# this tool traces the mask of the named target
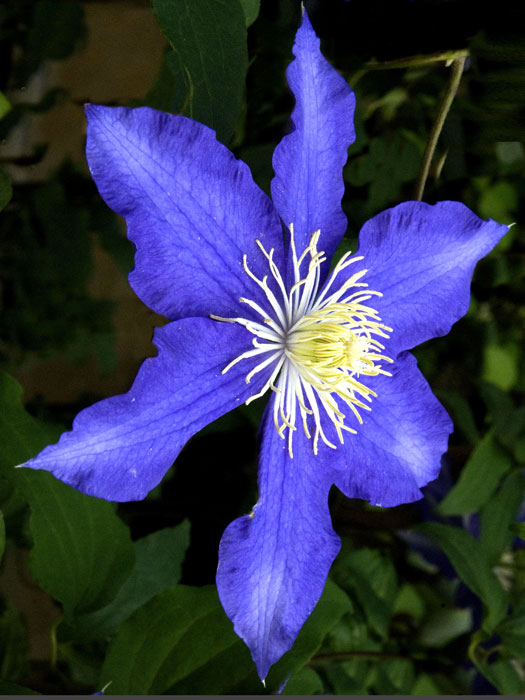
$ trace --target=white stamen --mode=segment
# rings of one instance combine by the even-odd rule
[[[367,283],[361,281],[368,270],[360,270],[346,278],[336,291],[332,291],[336,279],[349,267],[364,258],[346,253],[335,267],[319,294],[320,268],[326,259],[324,252],[317,249],[321,231],[313,232],[308,245],[298,259],[295,246],[293,224],[290,224],[293,282],[289,291],[273,258],[274,248],[267,252],[260,241],[256,241],[268,264],[271,275],[276,283],[282,300],[268,286],[268,274],[260,281],[248,267],[247,256],[243,256],[243,266],[247,276],[264,291],[268,304],[267,310],[254,301],[243,297],[239,301],[247,305],[262,318],[263,323],[240,317],[236,318],[210,317],[216,320],[240,324],[255,336],[253,340],[254,349],[242,353],[222,370],[223,375],[240,361],[262,355],[268,355],[248,373],[245,379],[247,383],[257,374],[274,363],[270,376],[261,390],[246,400],[247,405],[270,389],[275,392],[273,419],[278,435],[287,441],[289,456],[293,457],[293,434],[297,430],[296,420],[300,417],[305,436],[311,440],[313,427],[313,452],[317,455],[319,440],[332,449],[338,449],[323,430],[323,421],[333,426],[339,442],[343,445],[343,431],[355,434],[356,430],[345,423],[346,417],[339,406],[348,406],[358,426],[363,423],[361,411],[370,411],[372,400],[378,395],[358,378],[392,374],[381,367],[381,362],[392,363],[392,359],[382,353],[386,349],[376,337],[388,338],[392,329],[382,323],[375,309],[366,303],[374,298],[383,296],[380,292],[367,289]]]

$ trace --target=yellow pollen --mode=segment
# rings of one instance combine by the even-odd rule
[[[347,406],[358,425],[363,422],[361,411],[371,409],[370,404],[376,393],[366,385],[366,378],[381,375],[392,376],[381,365],[394,361],[383,353],[384,347],[377,338],[388,338],[392,329],[383,324],[374,308],[368,304],[371,299],[382,296],[380,292],[369,290],[367,284],[361,281],[368,271],[362,270],[348,276],[336,287],[333,282],[348,268],[364,258],[347,253],[338,262],[320,291],[320,266],[326,259],[323,251],[316,250],[321,231],[315,231],[301,256],[297,258],[292,223],[290,227],[294,280],[289,292],[273,257],[273,249],[267,252],[258,240],[258,245],[267,260],[270,272],[279,292],[277,296],[270,288],[267,275],[260,281],[249,269],[244,255],[243,264],[247,276],[264,291],[268,303],[266,308],[244,297],[240,301],[255,311],[261,318],[262,322],[244,318],[226,318],[210,316],[218,321],[239,323],[254,335],[254,349],[243,353],[223,369],[223,373],[242,360],[262,354],[262,361],[246,375],[247,382],[265,368],[270,367],[270,375],[263,388],[247,400],[247,404],[270,389],[275,392],[273,418],[278,435],[288,441],[288,452],[293,458],[292,437],[299,419],[307,438],[312,439],[314,455],[318,452],[319,439],[335,450],[336,446],[326,435],[323,424],[332,425],[340,443],[344,443],[343,432],[357,433],[355,429],[345,423],[346,415],[340,410]]]

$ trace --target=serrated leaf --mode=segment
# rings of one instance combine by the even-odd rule
[[[222,610],[214,586],[198,587],[176,586],[158,595],[129,618],[122,626],[110,646],[99,682],[100,686],[113,680],[106,693],[119,694],[165,693],[174,694],[220,694],[237,691],[240,684],[256,693],[261,692],[261,685],[247,647],[233,632],[232,625]],[[351,605],[344,593],[333,584],[329,583],[314,612],[301,631],[294,647],[271,670],[267,680],[267,690],[277,690],[288,676],[301,667],[315,653],[327,631]]]
[[[490,565],[496,565],[505,549],[511,544],[512,536],[509,528],[525,495],[525,478],[520,471],[508,474],[499,490],[486,504],[481,513],[481,543],[486,557]]]
[[[463,581],[483,602],[486,608],[486,614],[483,621],[483,629],[490,634],[505,615],[508,605],[508,599],[499,582],[491,569],[483,551],[481,544],[467,532],[459,528],[433,522],[420,525],[416,528],[431,537],[443,550],[456,570],[457,574]]]
[[[230,140],[239,114],[242,101],[248,60],[247,47],[246,18],[239,0],[152,0],[154,14],[161,29],[179,58],[189,82],[189,101],[184,113],[216,130],[219,140],[226,143]]]
[[[512,467],[512,461],[509,454],[497,441],[491,430],[484,437],[474,450],[466,464],[457,483],[450,491],[437,508],[437,512],[444,516],[460,514],[467,514],[477,511],[489,500],[496,488],[501,478]]]
[[[85,641],[109,636],[115,633],[123,622],[131,616],[135,611],[160,592],[177,584],[180,579],[182,564],[189,542],[189,522],[185,521],[178,526],[160,530],[140,539],[134,543],[135,551],[135,563],[133,569],[113,600],[106,606],[86,615],[78,617],[71,622],[69,629],[61,629],[61,638],[76,638]]]

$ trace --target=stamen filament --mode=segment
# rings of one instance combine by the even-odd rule
[[[255,240],[283,297],[281,303],[268,284],[268,274],[259,280],[248,267],[247,255],[243,255],[243,267],[249,279],[263,291],[267,302],[267,309],[254,300],[243,297],[239,301],[249,306],[262,319],[263,323],[240,317],[236,318],[210,317],[218,321],[241,324],[255,336],[252,342],[254,347],[238,356],[222,370],[223,375],[241,360],[252,360],[259,355],[267,355],[249,371],[245,378],[246,383],[271,366],[270,374],[262,389],[245,400],[247,405],[270,389],[274,392],[273,421],[279,437],[286,439],[289,456],[293,459],[293,436],[297,429],[296,422],[300,417],[306,438],[312,440],[314,455],[318,454],[319,442],[332,449],[338,449],[324,428],[324,424],[332,425],[339,443],[344,444],[343,431],[354,434],[358,431],[346,423],[347,419],[340,407],[348,406],[358,426],[363,425],[362,411],[370,411],[377,393],[362,382],[361,378],[392,375],[380,364],[394,362],[385,352],[386,348],[377,338],[388,339],[392,329],[383,323],[376,310],[367,304],[371,299],[383,297],[380,292],[368,289],[367,283],[362,281],[368,270],[361,269],[350,275],[335,289],[336,280],[347,268],[364,259],[348,252],[337,263],[321,291],[319,291],[321,266],[326,260],[324,252],[316,249],[321,233],[316,230],[299,258],[295,246],[293,224],[289,224],[293,273],[293,281],[288,292],[283,277],[274,259],[275,249],[267,251],[260,241]]]

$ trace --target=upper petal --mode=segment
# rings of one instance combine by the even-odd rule
[[[353,120],[355,97],[347,83],[322,55],[319,47],[320,43],[306,14],[303,10],[303,21],[297,33],[293,51],[295,59],[287,68],[287,81],[297,101],[291,117],[293,126],[292,132],[285,136],[275,150],[273,160],[275,176],[272,182],[272,199],[286,227],[293,223],[297,250],[302,252],[314,232],[321,229],[320,248],[327,253],[326,271],[333,253],[346,229],[347,221],[341,207],[344,190],[342,171],[347,158],[347,148],[355,139]]]
[[[339,537],[333,532],[328,506],[328,493],[333,480],[331,471],[321,459],[314,458],[310,442],[300,430],[294,440],[294,458],[289,457],[286,441],[278,435],[273,423],[271,401],[266,409],[261,428],[261,446],[259,468],[259,498],[250,515],[236,519],[226,530],[220,543],[217,582],[219,597],[228,617],[233,621],[235,631],[248,645],[262,680],[270,668],[293,644],[299,631],[321,596],[329,569],[340,547]]]
[[[374,297],[370,303],[379,313],[384,323],[394,329],[386,345],[393,358],[400,351],[411,348],[432,337],[445,335],[456,321],[468,311],[470,297],[470,285],[475,264],[492,249],[509,228],[490,219],[483,221],[460,202],[445,201],[432,205],[421,202],[406,202],[379,214],[366,223],[360,233],[358,254],[364,256],[363,266],[369,269],[364,279],[370,288],[383,294],[382,298]]]
[[[356,435],[345,435],[345,444],[337,448],[335,460],[339,469],[335,483],[348,497],[367,499],[371,504],[390,507],[422,498],[420,488],[437,477],[440,469],[441,457],[447,449],[449,435],[454,427],[445,410],[436,398],[417,366],[416,359],[407,351],[398,356],[395,365],[389,367],[393,377],[381,376],[366,378],[366,384],[378,394],[370,404],[371,410],[362,412],[363,425],[351,424],[357,431]]]
[[[156,330],[154,339],[159,355],[144,362],[129,392],[99,402],[82,411],[75,419],[72,431],[63,434],[58,443],[47,447],[24,466],[50,471],[59,479],[87,494],[114,501],[140,500],[158,484],[190,436],[210,422],[239,405],[263,386],[267,373],[256,374],[250,384],[245,384],[245,375],[258,362],[256,357],[236,363],[225,375],[221,373],[226,365],[251,346],[251,336],[243,327],[200,318],[191,318],[176,321]]]
[[[110,207],[127,219],[129,237],[136,246],[135,267],[129,278],[131,285],[140,298],[152,309],[173,319],[188,316],[234,316],[247,279],[242,266],[243,253],[247,255],[253,271],[262,275],[266,267],[256,243],[257,238],[269,249],[274,248],[277,262],[282,259],[282,227],[271,201],[256,185],[247,166],[216,140],[214,131],[192,120],[159,112],[146,107],[137,109],[115,108],[88,105],[87,157],[91,172],[101,194]]]

